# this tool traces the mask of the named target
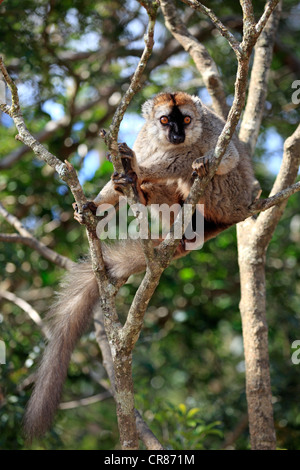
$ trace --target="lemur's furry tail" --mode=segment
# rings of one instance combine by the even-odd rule
[[[28,404],[24,419],[24,429],[26,437],[30,441],[35,437],[42,436],[51,425],[56,410],[60,402],[63,385],[66,377],[71,355],[76,343],[85,330],[93,313],[93,309],[99,298],[98,286],[89,262],[84,262],[76,265],[63,279],[57,300],[49,313],[50,327],[49,340],[38,371],[34,389]],[[126,278],[130,275],[145,270],[145,263],[140,241],[128,240],[124,243],[115,243],[111,245],[103,245],[103,257],[108,270],[115,278]]]

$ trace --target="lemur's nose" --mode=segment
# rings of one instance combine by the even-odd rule
[[[184,142],[184,135],[173,134],[171,138],[172,142],[172,143],[177,144]]]

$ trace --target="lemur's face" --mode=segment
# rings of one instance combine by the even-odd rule
[[[143,107],[143,114],[149,124],[148,131],[158,141],[160,145],[171,147],[174,145],[190,145],[199,140],[201,130],[200,115],[201,103],[198,98],[182,92],[172,94],[170,93],[163,93],[158,95],[152,100],[147,101]]]

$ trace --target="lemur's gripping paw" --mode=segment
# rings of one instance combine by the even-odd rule
[[[135,171],[135,155],[131,148],[125,143],[119,143],[118,147],[122,161],[122,165],[124,170],[124,172],[120,174],[118,172],[114,172],[112,176],[112,180],[114,184],[114,188],[115,190],[124,194],[124,190],[125,186],[129,184],[132,186],[136,195],[138,193],[137,184],[137,175]]]
[[[133,171],[132,164],[133,160],[135,159],[135,155],[133,151],[128,146],[125,142],[123,143],[119,143],[118,146],[119,152],[122,160],[122,164],[125,172]],[[108,153],[107,158],[110,162],[111,160],[111,155],[109,154]]]
[[[83,210],[86,211],[84,210],[89,210],[95,215],[96,215],[97,209],[97,208],[96,204],[92,201],[88,201],[87,203],[83,205]]]
[[[193,170],[192,176],[195,177],[197,176],[201,178],[205,177],[208,174],[209,170],[209,161],[210,161],[208,157],[204,156],[197,159],[193,162],[192,167],[194,171]]]
[[[77,203],[73,203],[72,206],[74,210],[74,219],[81,224],[84,224],[84,219],[83,214],[78,212],[78,207]]]
[[[124,155],[124,158],[134,158],[134,153],[130,147],[124,142],[118,144],[119,151],[123,158]]]
[[[133,151],[128,146],[125,142],[123,143],[119,143],[118,146],[120,154],[122,159],[122,163],[125,173],[127,173],[131,171],[134,171],[132,164],[134,159],[135,159],[135,155]]]
[[[73,203],[72,206],[74,210],[74,219],[81,224],[84,224],[84,213],[79,213],[79,211],[77,203]],[[94,214],[96,214],[97,208],[93,201],[88,201],[83,207],[83,211],[89,210]]]
[[[123,173],[119,174],[118,172],[114,172],[111,178],[113,182],[115,190],[123,194],[124,193],[124,189],[128,184],[133,185],[135,186],[137,178],[135,173],[132,170],[127,173]]]

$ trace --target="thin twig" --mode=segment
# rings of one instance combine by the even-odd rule
[[[37,311],[27,302],[21,298],[15,295],[15,294],[8,291],[0,288],[0,298],[4,298],[4,299],[8,300],[16,305],[29,315],[28,316],[35,322],[33,323],[37,324],[39,326],[47,338],[47,331],[43,322],[43,321]]]
[[[110,391],[105,391],[98,394],[88,397],[70,401],[68,402],[61,402],[58,409],[65,410],[77,408],[81,406],[88,406],[105,400],[112,397],[112,395]]]
[[[196,0],[181,0],[192,8],[203,13],[208,16],[215,26],[219,31],[223,37],[225,37],[232,48],[237,55],[240,55],[241,51],[239,41],[235,37],[229,30],[219,19],[212,10]]]
[[[44,244],[37,239],[28,231],[17,217],[7,211],[0,202],[0,213],[10,225],[12,225],[20,234],[20,236],[16,234],[0,234],[0,241],[10,242],[21,243],[30,247],[35,250],[48,260],[65,269],[71,269],[75,264],[68,258],[64,256],[59,254],[53,250],[49,248]]]
[[[65,128],[69,125],[70,121],[70,116],[66,115],[61,118],[62,119],[48,121],[43,130],[33,137],[40,143],[44,142],[54,134],[60,130]],[[5,169],[9,168],[18,161],[25,155],[30,151],[30,147],[24,145],[17,148],[0,160],[0,169]],[[111,91],[107,90],[105,94],[103,92],[101,96],[96,98],[81,106],[74,108],[73,113],[73,117],[79,116],[84,112],[92,108],[97,105],[101,105],[105,98],[113,93],[116,89],[116,87],[111,87]],[[105,102],[107,104],[107,98]]]
[[[287,199],[292,195],[300,191],[300,182],[298,182],[268,198],[254,202],[250,209],[251,213],[251,215],[253,215],[259,212],[265,211],[270,208],[279,205]]]
[[[266,5],[265,8],[264,12],[257,24],[256,24],[255,28],[257,35],[259,35],[265,26],[270,16],[278,4],[279,2],[279,0],[269,0]]]

